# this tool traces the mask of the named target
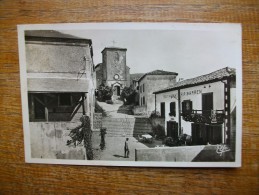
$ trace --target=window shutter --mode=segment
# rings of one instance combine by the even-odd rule
[[[170,116],[176,116],[176,106],[175,102],[171,102],[170,105]]]

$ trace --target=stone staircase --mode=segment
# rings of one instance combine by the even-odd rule
[[[104,117],[102,121],[102,127],[105,127],[107,130],[107,135],[105,136],[114,137],[132,137],[133,135],[134,126],[135,122],[135,118],[112,118]]]
[[[103,124],[101,125],[106,128],[107,128],[107,135],[105,136],[112,137],[136,137],[139,135],[141,135],[147,133],[152,132],[152,128],[148,118],[112,118],[105,117],[102,121]]]
[[[149,118],[141,117],[137,117],[136,119],[135,117],[135,122],[133,134],[134,137],[138,137],[138,135],[142,135],[145,134],[150,133],[152,132],[152,128],[151,124],[149,120]]]

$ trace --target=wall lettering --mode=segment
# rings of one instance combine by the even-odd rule
[[[198,89],[199,90],[194,90],[185,92],[181,92],[181,96],[182,96],[197,95],[202,93],[202,90]],[[177,99],[178,97],[178,95],[176,94],[167,94],[162,96],[164,97],[162,98],[166,98]]]

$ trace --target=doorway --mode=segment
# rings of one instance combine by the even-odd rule
[[[118,96],[120,96],[120,86],[115,86],[115,94]]]

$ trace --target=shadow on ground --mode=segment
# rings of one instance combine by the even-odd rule
[[[225,152],[221,154],[221,155],[216,152],[216,146],[205,146],[203,150],[201,150],[199,154],[191,161],[194,162],[231,162],[235,161],[235,157],[234,152],[230,151]]]
[[[115,155],[112,156],[119,158],[124,158],[124,156],[115,154]]]
[[[118,110],[117,113],[120,113],[129,115],[133,115],[133,109],[134,105],[121,105]]]

